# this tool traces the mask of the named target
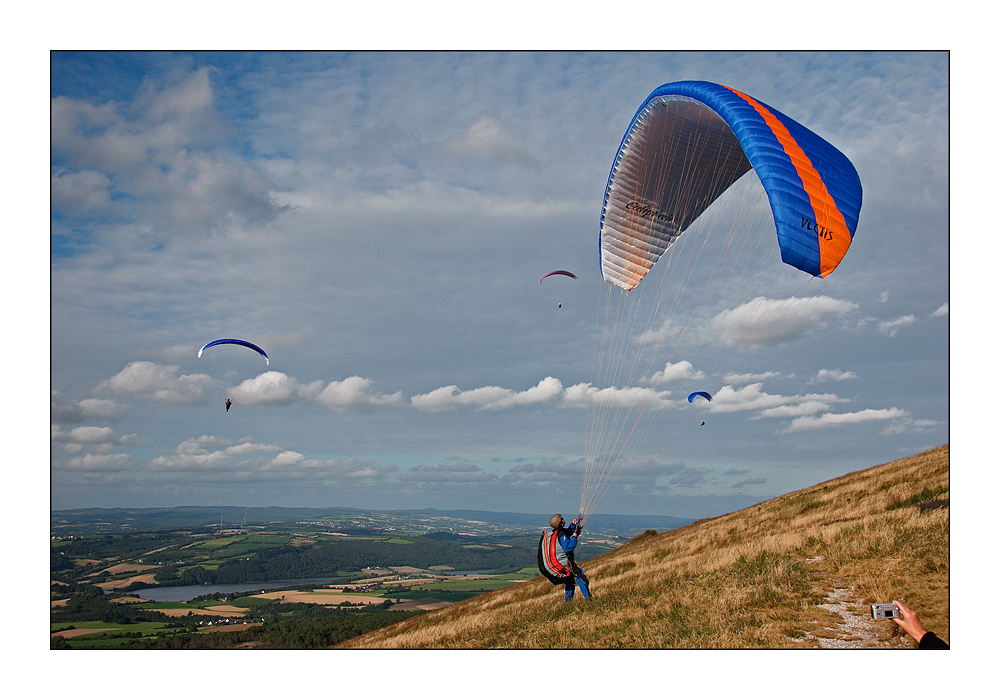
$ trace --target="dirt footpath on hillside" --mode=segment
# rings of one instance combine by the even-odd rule
[[[874,620],[870,613],[870,607],[864,604],[860,596],[856,595],[850,585],[838,579],[827,579],[830,590],[826,597],[827,602],[817,606],[839,616],[842,620],[833,627],[806,634],[804,639],[816,641],[822,649],[870,649],[874,648],[895,649],[912,649],[914,645],[908,636],[894,636],[895,623],[889,620],[881,621]],[[806,561],[811,564],[821,561],[820,556]]]

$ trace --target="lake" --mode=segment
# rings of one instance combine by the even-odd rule
[[[330,577],[321,577],[275,581],[244,583],[182,586],[139,589],[130,592],[144,599],[159,602],[185,602],[202,595],[279,589],[299,585],[321,585],[330,581]]]

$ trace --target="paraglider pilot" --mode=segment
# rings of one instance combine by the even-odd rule
[[[569,602],[574,597],[575,584],[579,584],[581,593],[585,599],[590,599],[589,582],[583,569],[575,562],[574,551],[578,543],[578,537],[582,527],[582,522],[578,523],[577,519],[573,520],[569,527],[565,527],[565,521],[561,514],[556,513],[550,519],[550,526],[558,532],[558,541],[561,551],[557,553],[557,558],[564,566],[568,565],[572,570],[574,575],[568,578],[565,584],[565,602]]]
[[[226,410],[228,413],[231,406],[231,401],[228,397],[226,400],[225,406],[226,404]]]

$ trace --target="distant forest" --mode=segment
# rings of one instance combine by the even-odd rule
[[[254,552],[245,557],[225,559],[214,570],[186,564],[180,559],[163,565],[156,572],[157,581],[164,586],[246,583],[258,581],[336,576],[338,572],[358,571],[368,567],[409,566],[419,568],[445,565],[457,570],[489,570],[501,573],[535,565],[537,543],[533,536],[514,536],[503,539],[503,545],[467,547],[460,542],[425,537],[407,538],[408,543],[379,540],[346,538],[312,543],[280,545]],[[58,578],[58,572],[72,570],[74,559],[119,557],[130,558],[155,549],[177,543],[177,535],[162,533],[108,535],[64,541],[52,555],[51,567],[54,577]],[[163,554],[171,558],[182,555],[175,551]],[[131,588],[142,588],[150,585],[136,583]]]
[[[157,571],[157,579],[163,585],[195,585],[250,582],[255,581],[333,576],[339,571],[357,571],[367,567],[409,566],[419,568],[446,565],[458,570],[481,570],[514,571],[535,564],[536,552],[534,540],[528,543],[525,538],[515,538],[521,542],[508,547],[484,549],[464,547],[456,543],[417,538],[408,544],[352,539],[298,546],[284,546],[259,552],[246,559],[224,561],[215,571],[197,566],[180,571],[177,565],[165,566]]]

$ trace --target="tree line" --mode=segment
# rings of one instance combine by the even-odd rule
[[[322,649],[334,646],[346,640],[401,621],[422,613],[418,611],[404,611],[350,612],[331,611],[327,614],[276,621],[240,630],[207,634],[186,630],[149,637],[125,639],[117,648],[122,649],[220,649],[243,648],[276,649]]]
[[[329,576],[339,571],[358,571],[368,567],[411,566],[417,568],[446,565],[458,570],[480,570],[515,571],[535,563],[535,552],[530,539],[512,540],[512,546],[486,549],[464,547],[456,543],[419,538],[407,544],[370,540],[342,540],[301,545],[289,545],[259,551],[246,558],[226,560],[213,570],[198,566],[182,569],[178,563],[162,567],[156,572],[156,580],[162,585],[170,586],[219,584]],[[142,588],[149,584],[137,584]]]

